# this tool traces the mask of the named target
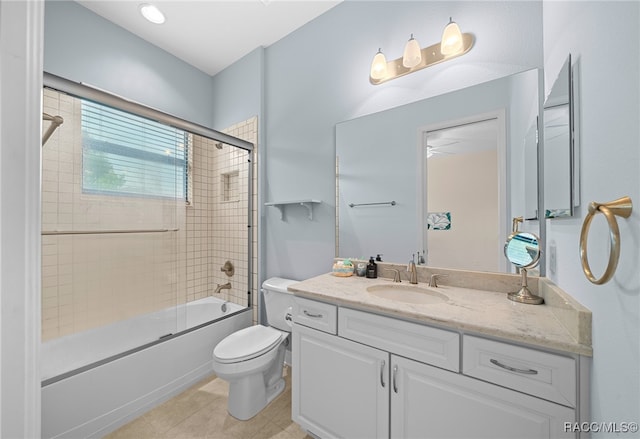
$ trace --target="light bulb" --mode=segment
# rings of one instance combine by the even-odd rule
[[[450,21],[445,28],[443,32],[441,43],[441,53],[444,55],[451,55],[455,54],[459,52],[463,49],[463,45],[462,34],[458,25],[450,17]]]
[[[165,17],[163,13],[155,6],[151,4],[145,3],[139,6],[140,13],[149,21],[156,24],[161,24],[165,22]]]
[[[387,63],[385,55],[382,52],[380,48],[373,59],[371,66],[371,70],[370,75],[372,79],[379,80],[385,77],[387,73]]]
[[[418,65],[422,60],[421,56],[421,52],[420,45],[414,37],[412,33],[410,38],[406,44],[404,50],[402,62],[403,66],[407,68],[412,68]]]

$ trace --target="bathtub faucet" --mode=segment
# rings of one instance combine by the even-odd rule
[[[223,289],[231,289],[231,284],[232,283],[228,282],[225,284],[217,284],[217,288],[215,290],[214,294],[218,294]]]

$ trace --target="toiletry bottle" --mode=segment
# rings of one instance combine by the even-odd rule
[[[369,262],[366,269],[366,278],[377,278],[377,265],[375,262],[373,257],[371,256],[369,260]]]

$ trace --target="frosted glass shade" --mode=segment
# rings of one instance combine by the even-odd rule
[[[421,49],[417,41],[412,34],[410,38],[406,44],[404,50],[402,62],[403,66],[407,68],[412,68],[418,65],[422,61],[421,54]]]
[[[374,57],[371,66],[371,70],[370,74],[371,78],[378,80],[384,78],[387,73],[387,61],[385,55],[379,50]]]
[[[450,55],[455,54],[459,52],[463,49],[463,45],[462,34],[458,25],[450,18],[450,22],[448,24],[444,29],[441,41],[441,53],[444,55]]]

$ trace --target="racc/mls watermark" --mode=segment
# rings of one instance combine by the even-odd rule
[[[638,432],[638,422],[564,422],[564,432],[567,433],[574,432],[587,433],[634,433]]]

